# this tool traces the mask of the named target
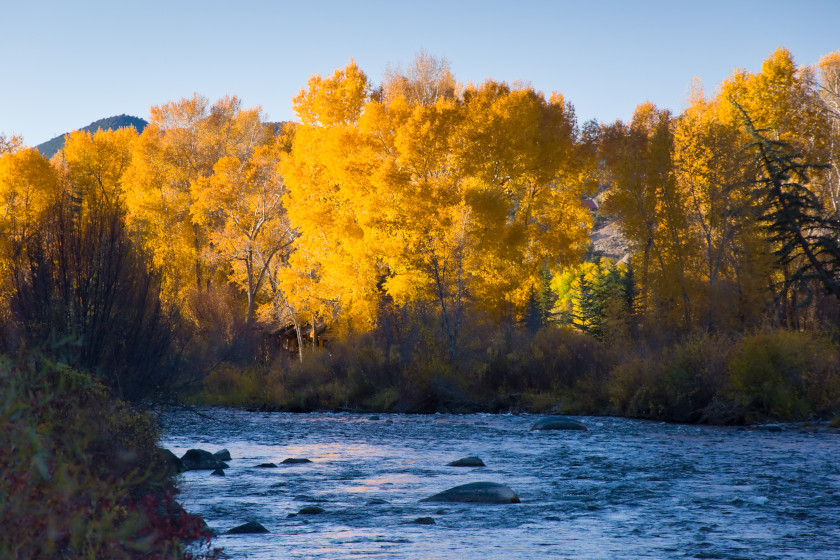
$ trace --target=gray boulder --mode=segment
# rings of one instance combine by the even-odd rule
[[[305,515],[313,515],[323,513],[324,509],[318,506],[306,506],[298,511],[298,514]]]
[[[520,502],[518,495],[510,488],[502,484],[491,482],[476,482],[457,486],[422,500],[420,502],[447,502],[470,503],[507,504]]]
[[[480,458],[475,456],[471,456],[469,457],[465,457],[452,462],[448,463],[448,466],[459,467],[484,467],[486,466]]]
[[[586,425],[576,420],[569,418],[558,416],[552,416],[543,418],[537,421],[531,426],[531,430],[572,430],[587,431],[588,429]]]
[[[228,468],[228,465],[215,457],[215,455],[206,450],[196,449],[189,449],[181,458],[181,462],[186,470],[212,470]]]
[[[269,463],[262,463],[257,465],[257,468],[276,468],[279,466],[272,462],[267,462]]]
[[[313,462],[309,459],[305,458],[287,458],[282,461],[282,464],[302,464],[309,463]]]
[[[247,534],[266,533],[270,533],[264,526],[257,522],[252,521],[233,528],[225,532],[225,534]]]
[[[222,461],[230,461],[231,457],[230,453],[227,449],[223,449],[214,453],[213,455],[217,460]]]

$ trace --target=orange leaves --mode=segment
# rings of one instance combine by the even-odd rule
[[[129,167],[132,156],[132,147],[137,135],[135,128],[123,128],[118,130],[98,131],[93,134],[74,132],[67,136],[63,151],[63,162],[67,165],[69,179],[76,188],[114,207],[122,203],[124,192],[123,177]]]
[[[293,107],[304,125],[313,125],[318,124],[325,126],[356,123],[370,92],[367,77],[352,60],[345,68],[336,70],[330,78],[323,78],[319,75],[312,76],[308,81],[307,86],[293,99]]]
[[[586,248],[591,217],[579,204],[581,167],[575,159],[576,132],[573,113],[556,94],[550,103],[530,88],[511,89],[505,84],[488,80],[480,86],[456,87],[444,63],[421,56],[407,75],[389,74],[383,96],[373,96],[358,107],[363,80],[352,81],[358,70],[353,64],[326,80],[316,76],[294,102],[303,121],[283,170],[289,190],[286,202],[291,220],[301,233],[296,249],[317,264],[318,284],[332,289],[342,314],[352,308],[365,310],[366,316],[347,319],[369,323],[382,290],[399,303],[433,302],[450,311],[469,292],[475,304],[489,311],[501,311],[545,264],[578,259]]]
[[[53,166],[34,149],[22,149],[15,152],[0,155],[0,232],[16,238],[23,238],[29,233],[31,225],[35,223],[43,211],[51,204],[58,200],[60,189],[58,175]]]

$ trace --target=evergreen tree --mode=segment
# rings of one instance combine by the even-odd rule
[[[746,131],[754,141],[747,148],[755,151],[758,170],[755,191],[761,212],[760,219],[770,233],[770,238],[776,245],[775,255],[782,268],[788,272],[782,290],[782,294],[793,288],[807,291],[810,281],[816,281],[829,293],[840,299],[840,221],[827,213],[817,197],[808,187],[808,172],[824,166],[803,162],[801,154],[795,152],[789,144],[769,139],[756,129],[746,112],[733,101],[743,114]]]

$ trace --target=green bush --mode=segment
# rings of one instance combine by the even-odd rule
[[[611,370],[608,383],[609,400],[615,413],[634,417],[656,419],[680,422],[694,422],[706,420],[706,410],[720,394],[726,382],[726,365],[732,343],[729,338],[702,336],[689,339],[656,352],[650,352],[645,355],[629,356]]]
[[[784,330],[777,330],[744,337],[738,345],[729,364],[730,395],[734,402],[752,411],[753,415],[766,416],[783,420],[803,419],[813,414],[826,415],[837,411],[840,406],[840,356],[837,346],[827,339],[814,334]]]
[[[88,375],[35,358],[27,357],[16,364],[4,358],[0,364],[0,450],[0,504],[0,559],[51,558],[188,558],[182,544],[185,540],[210,538],[201,519],[187,514],[175,501],[170,466],[156,445],[157,435],[153,419],[112,398],[107,389]]]

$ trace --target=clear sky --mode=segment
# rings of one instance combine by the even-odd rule
[[[779,46],[790,48],[798,64],[814,64],[821,55],[840,49],[840,0],[710,0],[706,1],[586,0],[536,1],[532,0],[322,1],[191,0],[25,1],[0,0],[0,132],[22,134],[27,145],[35,145],[98,119],[124,113],[148,119],[149,107],[199,93],[213,100],[225,94],[238,95],[246,107],[261,106],[270,120],[294,120],[290,101],[312,74],[327,75],[353,58],[376,84],[388,65],[407,64],[419,50],[447,59],[457,80],[479,82],[489,77],[509,82],[524,81],[545,92],[560,91],[575,107],[580,121],[629,119],[636,105],[647,100],[680,113],[693,78],[699,77],[709,93],[737,67],[757,72],[763,60]]]

